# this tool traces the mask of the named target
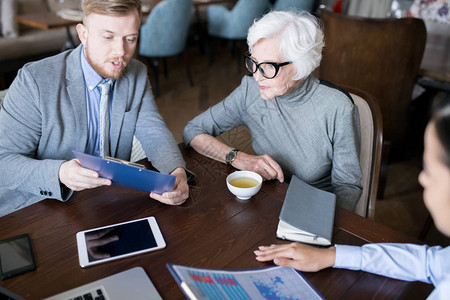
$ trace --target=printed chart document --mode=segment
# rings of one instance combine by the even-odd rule
[[[109,157],[103,158],[75,151],[73,152],[84,168],[90,169],[99,173],[100,177],[110,179],[113,184],[119,185],[147,192],[155,192],[159,194],[173,191],[175,183],[176,176],[145,169],[144,166],[114,158]]]
[[[279,218],[280,219],[276,234],[278,238],[294,241],[318,245],[327,246],[331,244],[336,202],[336,196],[332,193],[318,189],[304,182],[294,175],[291,180],[288,190],[286,194]]]
[[[246,299],[287,299],[291,300],[300,299],[325,299],[309,282],[303,275],[292,268],[277,266],[257,269],[241,270],[222,270],[195,268],[191,267],[171,264],[166,264],[169,270],[184,293],[190,300],[211,299],[243,300]]]

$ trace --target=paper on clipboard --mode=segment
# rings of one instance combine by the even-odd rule
[[[84,153],[73,151],[74,154],[84,168],[90,169],[99,173],[100,177],[110,179],[113,184],[147,192],[154,192],[160,194],[173,191],[175,183],[176,176],[157,172],[156,171],[148,170],[135,164],[112,158],[110,159],[106,159]]]

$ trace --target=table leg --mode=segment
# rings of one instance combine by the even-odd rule
[[[200,15],[199,8],[198,6],[195,6],[195,11],[194,17],[195,15],[194,32],[194,41],[198,41],[200,51],[203,55],[205,53],[210,57],[211,57],[210,53],[211,51],[209,47],[209,42],[207,30],[202,22]]]

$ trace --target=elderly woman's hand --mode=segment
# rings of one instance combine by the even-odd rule
[[[240,151],[237,156],[236,161],[235,159],[231,165],[238,169],[243,170],[247,170],[255,172],[261,175],[264,180],[271,180],[276,179],[280,181],[280,182],[284,182],[284,175],[280,165],[267,154],[259,156],[250,155],[246,153]]]

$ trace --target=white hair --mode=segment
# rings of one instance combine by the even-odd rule
[[[280,38],[280,52],[284,59],[288,61],[292,61],[296,72],[292,80],[303,79],[309,75],[319,66],[322,56],[322,49],[324,45],[324,40],[321,22],[307,11],[273,11],[268,13],[258,20],[255,20],[253,24],[249,29],[247,39],[250,53],[252,53],[253,47],[260,39],[276,37]]]

